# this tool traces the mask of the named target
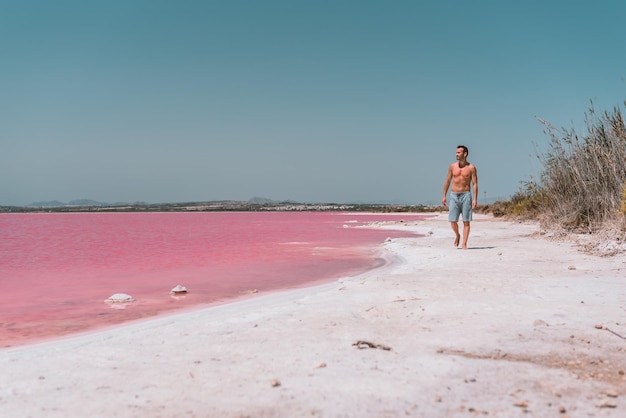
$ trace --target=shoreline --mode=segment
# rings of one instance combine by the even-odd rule
[[[356,275],[336,278],[324,278],[288,287],[272,289],[264,292],[243,292],[236,296],[222,299],[203,305],[195,305],[164,312],[154,316],[101,326],[96,328],[55,337],[44,337],[40,340],[36,340],[15,346],[0,347],[0,356],[4,353],[32,349],[36,351],[54,347],[59,344],[66,344],[71,345],[74,340],[77,345],[98,342],[101,338],[108,339],[100,334],[114,334],[129,331],[139,327],[156,328],[180,321],[192,320],[200,316],[210,316],[208,311],[215,311],[227,315],[233,315],[240,310],[245,311],[281,303],[290,303],[307,296],[334,289],[337,285],[346,281],[362,279],[366,280],[369,276],[393,269],[396,264],[404,262],[394,254],[384,249],[382,243],[374,258],[381,261],[372,267]]]
[[[571,243],[550,241],[539,236],[537,225],[506,222],[476,214],[467,251],[452,248],[453,237],[444,213],[424,221],[372,227],[411,230],[426,237],[392,239],[383,245],[383,251],[399,260],[357,276],[310,287],[252,296],[244,300],[137,322],[52,341],[0,350],[0,411],[7,416],[161,416],[278,417],[309,416],[354,417],[415,416],[452,417],[473,414],[495,416],[621,416],[626,408],[626,345],[620,337],[626,335],[626,322],[619,322],[626,312],[626,262],[619,258],[602,258],[580,253]]]
[[[14,279],[7,283],[5,303],[0,309],[3,325],[0,329],[0,347],[6,348],[25,345],[169,314],[231,302],[255,293],[265,293],[277,290],[312,286],[370,270],[380,264],[373,254],[385,238],[409,234],[370,229],[346,228],[345,220],[361,225],[372,219],[400,219],[396,217],[360,213],[353,217],[350,213],[332,214],[165,214],[91,214],[88,221],[77,221],[75,214],[59,214],[51,224],[69,225],[65,234],[40,234],[32,238],[39,242],[57,244],[21,250],[30,243],[24,238],[4,253],[3,274]],[[41,223],[41,217],[29,222],[9,224],[9,235],[30,236],[28,225]],[[116,293],[130,294],[135,300],[131,303],[105,304],[104,299]],[[29,249],[34,254],[50,254],[47,261],[41,265],[26,260]],[[165,223],[163,229],[156,233],[144,227],[153,216]],[[83,235],[88,236],[104,236],[98,245],[75,245],[84,240]],[[176,236],[178,229],[186,230],[195,229],[196,241]],[[186,286],[190,293],[172,296],[169,291],[178,284]],[[125,239],[124,225],[136,232],[137,239]],[[110,223],[115,225],[114,232],[101,228]],[[57,236],[76,237],[69,240],[58,239]],[[80,260],[75,264],[66,254]],[[274,230],[286,232],[272,235]],[[109,265],[104,265],[108,259],[114,261]],[[156,260],[154,254],[164,254]],[[202,239],[210,239],[208,246]],[[271,228],[278,223],[282,228]],[[78,213],[80,219],[87,215]],[[314,230],[309,225],[319,225]],[[292,241],[301,238],[304,242]],[[406,219],[417,219],[418,215]]]

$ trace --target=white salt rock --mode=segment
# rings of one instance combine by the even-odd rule
[[[184,286],[179,284],[170,291],[170,293],[175,294],[187,293],[187,288]]]
[[[110,303],[125,303],[134,301],[135,299],[131,296],[127,294],[121,293],[116,293],[105,300],[105,302]]]

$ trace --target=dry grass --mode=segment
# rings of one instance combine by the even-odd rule
[[[537,155],[543,166],[539,181],[531,180],[523,184],[510,201],[500,202],[481,208],[480,212],[521,220],[530,219],[539,221],[543,229],[557,236],[573,234],[587,234],[585,247],[588,251],[609,254],[616,254],[626,251],[626,128],[620,107],[597,114],[592,104],[585,117],[587,131],[585,135],[578,135],[574,129],[556,128],[544,120],[540,120],[550,141],[546,153]]]
[[[592,233],[602,230],[607,222],[613,222],[615,218],[622,215],[623,188],[626,182],[626,129],[621,111],[617,106],[612,112],[604,112],[598,115],[592,106],[586,114],[587,134],[581,137],[572,129],[557,129],[545,121],[541,120],[550,139],[549,147],[546,153],[539,156],[544,168],[541,177],[542,205],[541,220],[547,229],[556,226],[570,231]]]

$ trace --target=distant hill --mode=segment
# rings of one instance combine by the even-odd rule
[[[34,202],[29,205],[26,206],[30,207],[55,207],[66,206],[66,204],[65,203],[56,200],[52,201],[44,201]]]
[[[251,198],[247,201],[222,201],[174,203],[168,203],[152,204],[138,201],[133,203],[125,202],[116,202],[114,203],[102,202],[89,199],[77,199],[66,203],[57,200],[47,201],[37,201],[25,206],[29,208],[91,208],[99,208],[129,206],[154,206],[152,205],[177,207],[182,205],[191,206],[201,203],[208,204],[206,203],[216,204],[231,203],[236,205],[245,204],[256,206],[294,204],[342,204],[362,206],[365,205],[398,205],[411,206],[416,204],[413,202],[408,202],[401,199],[393,200],[359,201],[337,202],[300,202],[292,200],[274,200],[269,198],[256,196]],[[420,203],[424,205],[438,205],[441,203],[435,200]],[[489,198],[488,201],[492,201],[497,199]],[[488,203],[483,201],[482,203]]]
[[[107,206],[110,204],[87,199],[79,199],[77,200],[73,200],[68,203],[69,206]]]
[[[61,202],[56,200],[52,201],[44,201],[34,202],[27,206],[29,207],[54,207],[77,206],[109,206],[109,204],[92,200],[86,199],[76,199],[78,200],[73,200],[68,203]]]

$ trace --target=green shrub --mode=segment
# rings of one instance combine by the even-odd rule
[[[532,179],[527,182],[523,182],[518,192],[513,195],[511,199],[511,205],[509,209],[510,214],[516,217],[527,218],[536,218],[539,216],[542,206],[542,201],[543,197],[541,187]]]

